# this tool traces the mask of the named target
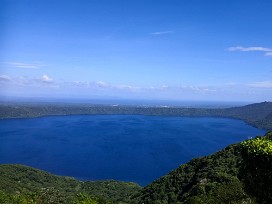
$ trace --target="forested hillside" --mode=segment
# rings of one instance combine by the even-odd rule
[[[272,140],[272,132],[270,131],[263,137],[228,146],[228,147],[216,153],[206,157],[198,158],[194,159],[187,163],[182,165],[178,168],[167,175],[153,182],[141,190],[133,199],[133,203],[168,203],[199,204],[214,203],[218,204],[231,203],[235,204],[250,203],[272,203]]]
[[[44,171],[21,165],[8,165],[2,164],[0,166],[0,203],[2,203],[1,198],[6,197],[7,203],[11,203],[8,200],[9,195],[17,195],[17,197],[25,198],[29,200],[33,198],[45,200],[39,203],[46,203],[46,199],[50,198],[55,201],[52,203],[71,203],[81,196],[88,198],[100,199],[101,203],[105,202],[120,203],[127,203],[130,197],[142,187],[134,183],[115,181],[111,180],[105,181],[89,181],[83,182],[70,177],[64,177],[53,175]]]
[[[243,189],[243,185],[237,177],[239,169],[240,156],[239,145],[232,145],[210,156],[194,159],[171,172],[167,175],[155,181],[143,189],[134,199],[134,203],[184,203],[188,204],[195,203],[238,203],[249,202],[250,198]]]
[[[272,129],[272,102],[264,102],[260,103],[252,104],[240,107],[236,107],[232,108],[222,109],[222,111],[220,114],[220,109],[213,110],[215,111],[215,115],[220,115],[224,117],[230,117],[244,120],[245,121],[250,124],[260,128],[271,129]]]

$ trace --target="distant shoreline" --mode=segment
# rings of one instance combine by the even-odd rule
[[[162,116],[177,116],[200,117],[222,117],[242,120],[248,124],[255,127],[268,130],[272,130],[272,102],[263,102],[239,107],[227,108],[195,108],[173,107],[136,106],[120,105],[93,105],[81,104],[83,105],[75,104],[59,104],[55,105],[51,104],[30,104],[24,103],[4,104],[0,104],[0,119],[30,118],[49,116],[58,116],[81,115],[139,115]]]

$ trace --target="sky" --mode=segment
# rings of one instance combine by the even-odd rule
[[[253,102],[272,101],[272,0],[266,0],[117,0],[0,0],[0,98],[15,97],[73,98],[84,99],[120,99],[222,101],[248,101]]]

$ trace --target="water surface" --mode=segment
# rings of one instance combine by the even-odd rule
[[[144,185],[165,174],[177,167],[181,164],[193,158],[210,154],[223,148],[229,144],[235,143],[254,136],[264,134],[265,130],[258,129],[248,125],[242,121],[227,118],[195,117],[178,117],[127,115],[97,115],[83,116],[51,116],[39,118],[25,119],[10,119],[0,120],[0,163],[17,163],[27,165],[48,171],[55,174],[75,177],[84,180],[96,180],[113,179],[127,181],[133,181],[138,183]]]

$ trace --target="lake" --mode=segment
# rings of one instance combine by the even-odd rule
[[[83,180],[100,180],[111,179],[136,182],[141,185],[145,185],[174,169],[193,158],[211,154],[229,145],[257,135],[263,135],[267,131],[253,127],[240,120],[225,118],[203,117],[177,117],[130,115],[78,115],[74,116],[54,116],[26,119],[8,119],[0,120],[0,163],[16,163],[28,165],[37,168],[59,175],[71,176]]]

